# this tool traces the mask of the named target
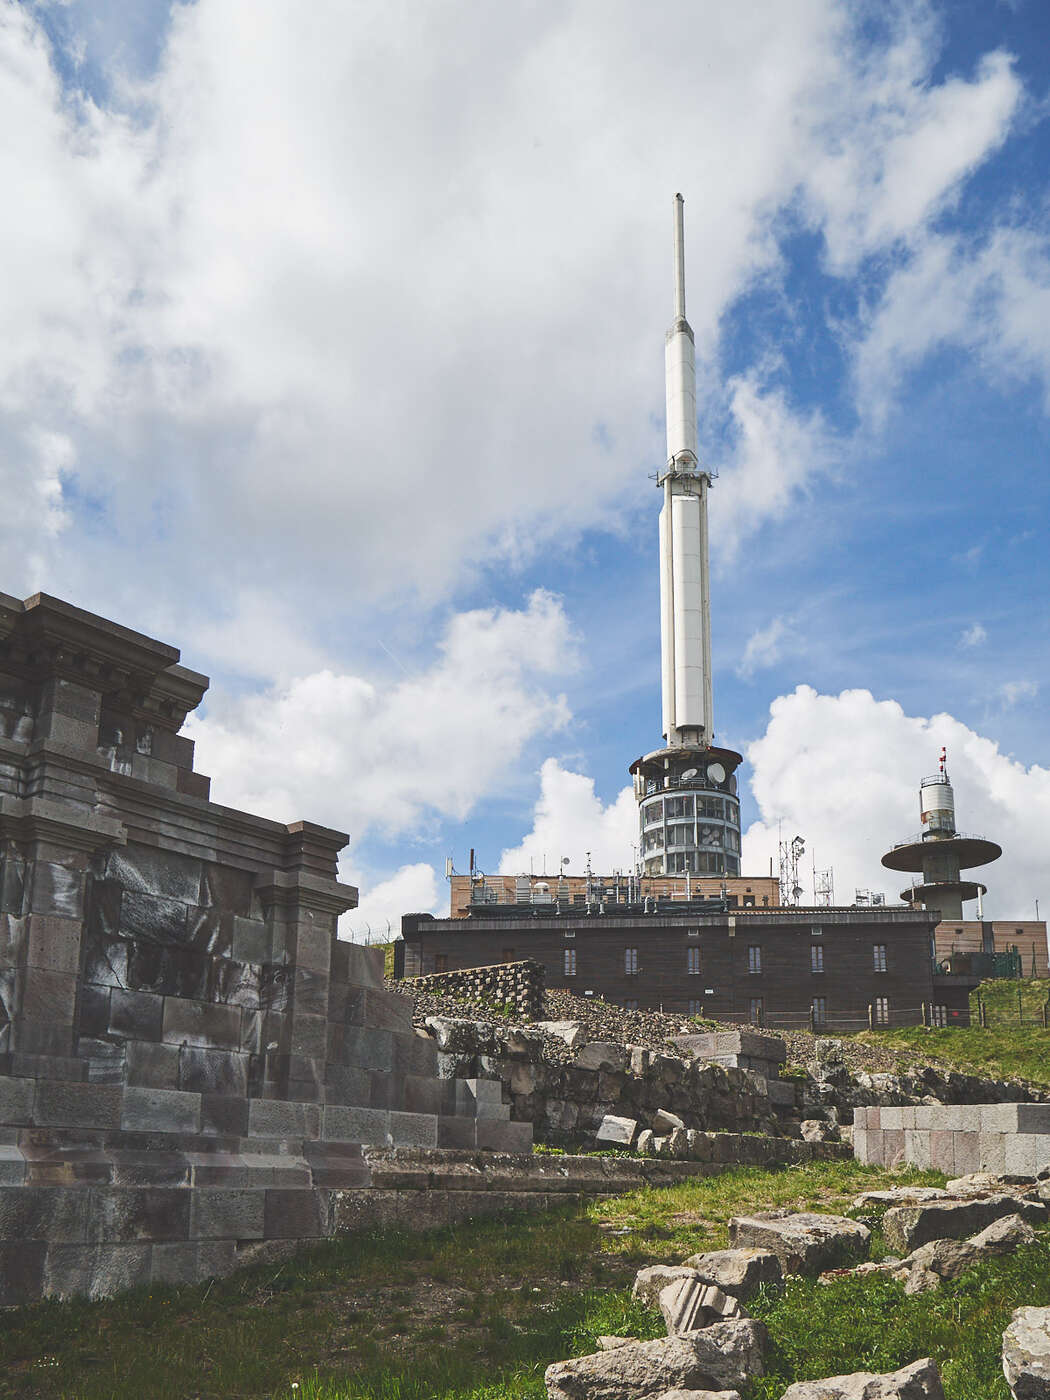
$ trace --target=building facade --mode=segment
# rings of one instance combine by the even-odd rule
[[[935,974],[931,951],[935,919],[924,911],[901,908],[782,908],[730,910],[715,902],[653,901],[643,904],[582,907],[558,914],[549,908],[494,905],[450,920],[415,914],[403,917],[396,974],[412,976],[530,958],[544,965],[548,985],[635,1009],[653,1009],[730,1021],[800,1028],[855,1030],[869,1025],[968,1024],[972,977]]]
[[[633,876],[619,872],[609,875],[495,875],[451,875],[450,880],[450,917],[462,918],[495,905],[511,905],[553,909],[558,912],[581,908],[625,905],[652,899],[674,902],[725,899],[728,908],[770,908],[780,904],[779,879],[773,876],[745,877]]]
[[[955,967],[967,967],[982,976],[1018,976],[1026,978],[1045,978],[1049,976],[1046,920],[1003,920],[989,921],[967,920],[943,920],[936,928],[936,954],[938,962]]]

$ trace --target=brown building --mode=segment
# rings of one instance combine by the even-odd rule
[[[943,920],[936,928],[936,953],[938,962],[964,968],[969,963],[972,970],[982,976],[1013,976],[1045,978],[1049,975],[1046,922],[1039,920],[993,921],[961,920]]]
[[[977,981],[971,976],[935,975],[931,954],[935,916],[906,908],[726,908],[722,902],[651,901],[593,904],[557,913],[551,906],[498,904],[472,907],[467,916],[436,920],[425,914],[406,915],[402,921],[403,942],[396,945],[398,976],[410,976],[530,958],[544,965],[548,986],[565,987],[634,1009],[659,1009],[732,1021],[801,1028],[859,1029],[869,1024],[969,1024],[968,994]]]
[[[450,880],[450,917],[461,918],[493,905],[523,905],[552,908],[561,911],[591,904],[612,906],[653,899],[681,902],[722,898],[723,891],[728,908],[770,908],[780,903],[779,878],[772,876],[701,877],[676,875],[635,877],[615,872],[611,875],[505,875],[487,876],[451,875]]]

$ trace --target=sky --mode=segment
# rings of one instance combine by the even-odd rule
[[[672,317],[671,196],[685,194],[688,314],[696,336],[701,457],[718,474],[711,496],[715,740],[743,752],[744,871],[767,872],[780,834],[805,837],[804,882],[831,868],[838,903],[864,888],[898,894],[880,853],[919,828],[917,786],[946,744],[961,828],[999,840],[1004,857],[987,871],[986,917],[1021,919],[1049,898],[1050,775],[1047,506],[1050,493],[1050,9],[1043,0],[792,0],[569,0],[556,5],[313,1],[0,0],[0,266],[0,589],[24,597],[41,589],[174,644],[213,684],[188,729],[216,800],[290,822],[304,817],[349,833],[340,875],[362,891],[345,936],[396,930],[402,912],[448,910],[445,858],[495,871],[629,867],[636,820],[627,765],[660,744],[656,470],[663,462],[663,334]]]

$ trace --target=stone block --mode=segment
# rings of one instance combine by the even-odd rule
[[[210,1048],[241,1049],[241,1011],[240,1007],[206,1003],[168,996],[164,998],[162,1037],[165,1043]]]
[[[322,1136],[325,1141],[337,1141],[386,1145],[389,1141],[391,1132],[389,1111],[375,1109],[327,1104],[323,1110]]]
[[[257,1137],[318,1139],[321,1134],[321,1108],[315,1103],[256,1099],[249,1103],[249,1136]]]
[[[477,1119],[462,1117],[452,1117],[444,1115],[438,1118],[438,1148],[459,1150],[473,1150],[477,1145]]]
[[[146,1087],[129,1087],[125,1090],[120,1125],[126,1131],[177,1133],[196,1133],[200,1131],[201,1108],[201,1094]]]
[[[49,1023],[66,1024],[71,1021],[76,1002],[77,978],[73,973],[49,971],[40,967],[27,967],[24,974],[22,997],[22,1013],[25,1018]]]
[[[554,1363],[547,1368],[544,1376],[549,1400],[611,1400],[615,1397],[629,1396],[636,1400],[662,1396],[674,1391],[737,1390],[764,1373],[763,1355],[768,1337],[763,1323],[748,1319],[717,1323],[686,1334],[655,1341],[631,1341],[626,1345],[579,1358]]]
[[[1019,1132],[1005,1135],[1005,1166],[1007,1175],[1035,1176],[1038,1170],[1037,1163],[1038,1158],[1037,1149],[1038,1140],[1037,1135]]]
[[[888,1167],[896,1165],[904,1159],[904,1151],[905,1141],[903,1128],[885,1128],[881,1130],[882,1146],[881,1152],[883,1164]]]
[[[327,1045],[327,1017],[323,1014],[302,1014],[297,1007],[294,1015],[290,1018],[289,1039],[289,1049],[292,1054],[321,1058],[325,1056]]]
[[[382,987],[384,978],[384,951],[380,948],[368,948],[361,945],[349,943],[339,943],[338,948],[341,965],[345,960],[345,979],[351,986]]]
[[[1016,1400],[1046,1400],[1050,1395],[1050,1308],[1027,1306],[1014,1311],[1002,1338],[1002,1364],[1004,1376]]]
[[[176,1286],[198,1283],[210,1278],[225,1278],[237,1268],[236,1243],[232,1240],[219,1241],[158,1244],[153,1247],[151,1258],[150,1283]]]
[[[396,1112],[390,1112],[390,1132],[395,1146],[417,1147],[437,1147],[437,1114]]]
[[[222,1094],[201,1094],[201,1133],[235,1137],[247,1137],[249,1128],[249,1103],[248,1098]]]
[[[182,1045],[179,1049],[179,1087],[191,1092],[242,1097],[248,1094],[248,1056],[243,1053],[226,1050],[213,1050]]]
[[[345,1020],[347,1025],[368,1026],[408,1034],[412,1032],[412,1000],[406,996],[380,988],[352,987],[346,998]]]
[[[100,1246],[116,1243],[185,1240],[189,1235],[192,1193],[181,1187],[118,1188],[110,1186],[93,1189],[89,1225],[89,1239]]]
[[[110,995],[109,1032],[131,1040],[146,1042],[159,1042],[161,1038],[164,998],[153,993],[112,988]]]
[[[1006,1162],[1005,1145],[1008,1135],[1000,1132],[982,1132],[980,1136],[980,1169],[996,1175],[1004,1175],[1006,1171]]]
[[[751,1247],[765,1249],[776,1254],[785,1273],[816,1271],[839,1267],[863,1257],[867,1252],[871,1232],[863,1225],[847,1218],[828,1214],[769,1211],[750,1216],[732,1218],[729,1223],[729,1240],[732,1247]]]
[[[30,907],[33,914],[53,915],[79,921],[83,914],[83,877],[81,873],[54,862],[38,861],[34,863]]]
[[[1016,1126],[1019,1133],[1034,1134],[1050,1134],[1050,1103],[1042,1104],[1019,1104],[1015,1105],[1017,1118]]]
[[[902,1109],[898,1107],[883,1107],[880,1112],[880,1127],[884,1130],[902,1129],[904,1125],[902,1119]]]
[[[45,1296],[61,1299],[83,1296],[96,1300],[150,1282],[151,1246],[145,1242],[136,1244],[52,1245],[47,1251],[42,1290]]]
[[[0,1307],[15,1307],[38,1301],[43,1291],[44,1263],[48,1247],[43,1241],[23,1242],[14,1243],[0,1242]]]
[[[907,1162],[916,1167],[927,1170],[931,1165],[930,1152],[930,1134],[929,1130],[917,1128],[905,1130],[905,1158]]]
[[[28,920],[28,934],[26,942],[26,962],[29,966],[76,976],[79,971],[81,935],[82,925],[80,919],[34,914]]]
[[[236,915],[233,917],[232,940],[232,957],[240,962],[257,965],[269,961],[271,949],[269,928],[263,922]]]
[[[180,1046],[147,1042],[127,1041],[125,1048],[126,1077],[128,1085],[140,1087],[151,1087],[161,1089],[175,1089],[179,1087]]]
[[[370,1106],[372,1081],[368,1071],[350,1067],[328,1064],[326,1068],[326,1102],[342,1105]]]
[[[966,1175],[980,1170],[980,1133],[971,1131],[959,1131],[953,1134],[954,1140],[954,1169],[957,1175]]]
[[[411,1113],[436,1114],[442,1110],[442,1084],[440,1080],[410,1075],[404,1079],[402,1105],[404,1111]]]
[[[489,1119],[477,1119],[476,1124],[476,1134],[477,1148],[485,1150],[513,1153],[531,1153],[533,1144],[533,1124],[525,1122],[502,1121]]]
[[[933,1169],[942,1171],[949,1176],[956,1175],[955,1160],[955,1133],[948,1129],[933,1129],[930,1133],[930,1165]]]
[[[0,1075],[0,1124],[9,1125],[27,1125],[33,1123],[33,1108],[36,1086],[36,1082],[29,1078],[14,1078]]]
[[[115,1129],[120,1127],[123,1094],[119,1086],[39,1081],[36,1088],[34,1116],[37,1126],[72,1127]]]
[[[264,1237],[265,1215],[265,1192],[261,1190],[231,1190],[201,1188],[193,1191],[190,1220],[190,1239],[218,1239],[241,1240],[260,1239]]]
[[[264,1192],[265,1202],[264,1233],[265,1239],[277,1239],[281,1238],[304,1239],[323,1237],[327,1234],[327,1207],[326,1194],[318,1190],[293,1190],[269,1189]]]
[[[1018,1105],[1010,1103],[979,1105],[979,1130],[986,1133],[1012,1133],[1018,1131]]]

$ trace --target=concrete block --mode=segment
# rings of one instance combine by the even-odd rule
[[[1026,1176],[1035,1176],[1037,1171],[1037,1135],[1024,1133],[1005,1134],[1005,1173]]]
[[[979,1131],[987,1133],[1012,1133],[1018,1131],[1018,1105],[1010,1103],[1001,1104],[981,1105],[979,1109]]]
[[[145,1087],[128,1087],[125,1091],[120,1125],[126,1131],[180,1133],[196,1133],[200,1131],[201,1111],[201,1094]]]
[[[391,1132],[389,1112],[382,1110],[329,1104],[324,1107],[323,1114],[322,1136],[325,1141],[337,1141],[383,1145],[388,1143]]]
[[[390,1130],[395,1146],[437,1147],[437,1114],[429,1114],[398,1112],[390,1112]]]
[[[1016,1108],[1017,1122],[1017,1131],[1021,1133],[1040,1134],[1050,1134],[1050,1104],[1017,1104]]]
[[[164,1089],[176,1089],[179,1085],[180,1047],[176,1045],[169,1045],[147,1042],[127,1041],[125,1047],[126,1081],[130,1086]]]
[[[37,1126],[74,1127],[115,1129],[120,1127],[123,1095],[120,1086],[39,1081],[36,1088],[34,1116]]]
[[[249,1103],[249,1136],[256,1137],[316,1139],[320,1137],[321,1111],[319,1105],[311,1103],[255,1099]]]
[[[265,1191],[248,1189],[231,1190],[201,1188],[190,1193],[192,1197],[190,1224],[190,1239],[219,1239],[242,1240],[260,1239],[264,1237],[265,1207]]]
[[[241,1046],[241,1011],[239,1007],[194,1001],[173,997],[164,997],[162,1038],[165,1043],[181,1045],[239,1050]]]
[[[915,1129],[905,1129],[905,1158],[907,1162],[916,1167],[923,1169],[929,1169],[931,1164],[930,1155],[930,1133],[928,1129],[917,1128]]]

